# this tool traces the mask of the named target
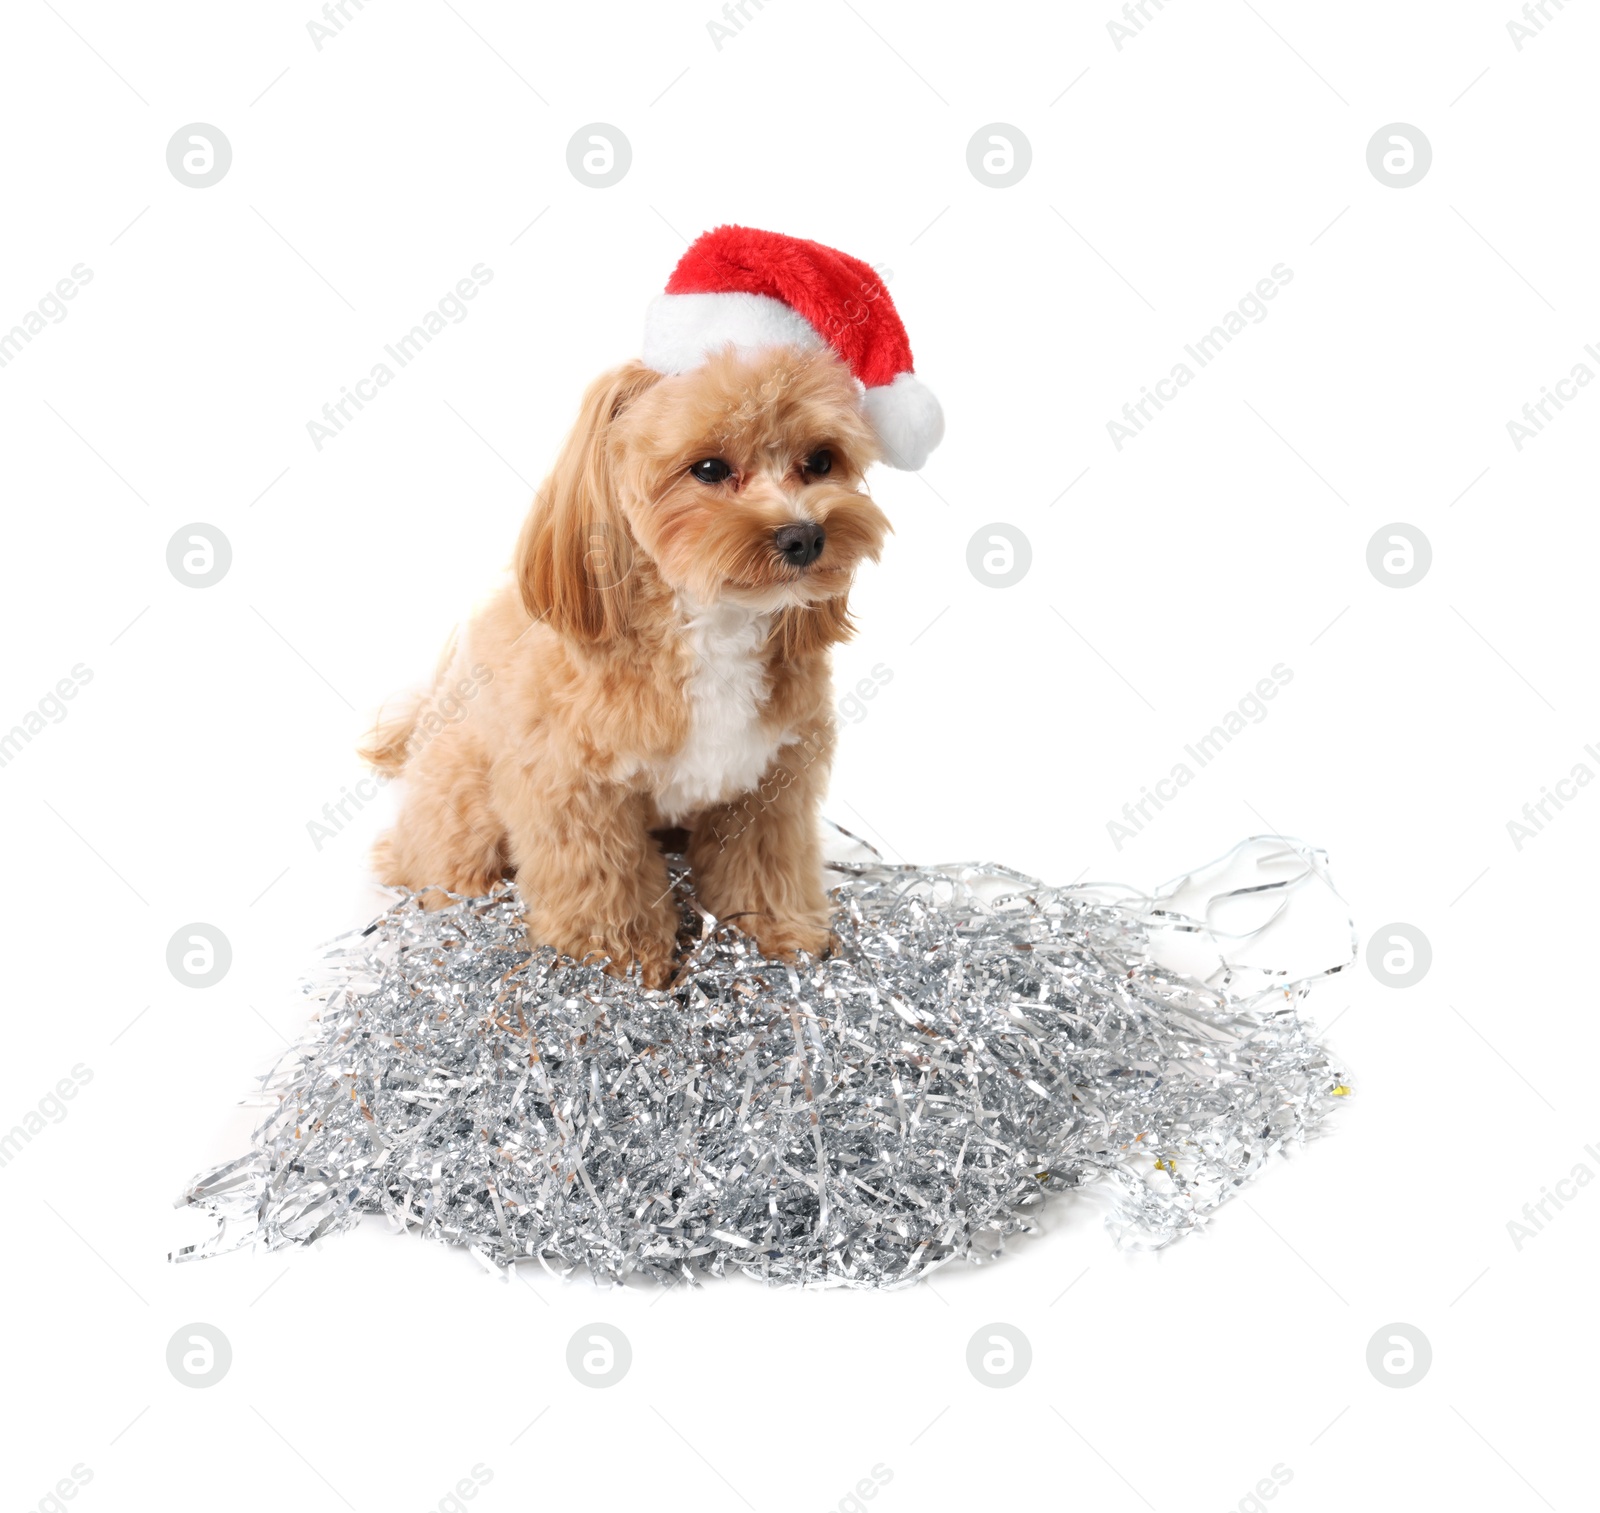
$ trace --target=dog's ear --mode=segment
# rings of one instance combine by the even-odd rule
[[[610,426],[625,407],[660,378],[658,373],[635,361],[600,377],[587,390],[577,419],[521,530],[513,565],[528,614],[570,638],[599,643],[615,636],[628,624],[635,547],[617,496],[610,451]]]
[[[833,645],[851,639],[856,628],[848,610],[847,595],[842,595],[811,604],[788,606],[779,611],[773,622],[771,636],[776,639],[781,655],[787,660],[827,651]]]

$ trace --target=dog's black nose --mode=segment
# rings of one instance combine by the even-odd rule
[[[824,529],[818,524],[807,522],[787,525],[778,529],[773,535],[777,549],[788,563],[796,567],[806,567],[821,555],[825,541]]]

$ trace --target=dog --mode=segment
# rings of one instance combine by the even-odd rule
[[[423,722],[427,699],[377,727],[361,753],[377,770],[406,778],[397,823],[374,850],[380,880],[426,895],[483,896],[503,877],[515,876],[532,941],[662,988],[672,980],[678,918],[660,838],[678,831],[700,906],[747,933],[763,956],[784,961],[827,950],[831,930],[817,817],[835,746],[830,649],[853,634],[847,596],[860,565],[878,560],[891,525],[864,487],[867,469],[887,453],[925,455],[929,426],[897,426],[869,396],[896,383],[925,423],[929,407],[905,360],[888,384],[863,382],[858,323],[793,273],[823,271],[824,294],[871,280],[856,298],[880,328],[900,323],[868,266],[814,243],[726,226],[702,238],[680,264],[644,356],[597,378],[519,534],[509,578],[471,619],[441,661],[436,688],[471,687],[456,720]]]

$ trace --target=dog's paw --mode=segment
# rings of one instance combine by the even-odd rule
[[[669,985],[674,973],[674,941],[639,937],[624,933],[614,938],[599,934],[553,942],[557,950],[585,964],[602,965],[609,976],[625,977],[637,966],[643,987],[661,990]]]
[[[765,915],[754,915],[733,921],[753,937],[763,956],[769,959],[791,962],[801,953],[819,957],[826,954],[836,942],[828,927],[805,919],[788,919]]]
[[[663,947],[647,947],[637,952],[634,959],[639,968],[642,985],[648,989],[664,989],[669,986],[674,974],[673,947],[669,944]]]

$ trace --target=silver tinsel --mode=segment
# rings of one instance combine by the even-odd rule
[[[1109,1221],[1121,1242],[1159,1247],[1195,1229],[1282,1148],[1315,1134],[1349,1083],[1298,1009],[1311,980],[1241,969],[1219,954],[1206,981],[1161,965],[1155,944],[1175,932],[1222,946],[1222,932],[1173,908],[1180,884],[1148,897],[1101,886],[1055,888],[994,865],[914,867],[837,863],[836,950],[795,967],[762,960],[744,937],[699,912],[676,865],[686,957],[674,987],[660,992],[527,946],[514,886],[431,913],[405,895],[367,929],[332,944],[314,1031],[262,1080],[273,1105],[246,1155],[195,1178],[180,1200],[218,1220],[213,1238],[174,1255],[183,1260],[249,1245],[303,1245],[352,1226],[363,1212],[470,1250],[496,1270],[522,1260],[619,1280],[644,1273],[666,1282],[736,1268],[771,1282],[882,1287],[909,1283],[954,1259],[989,1260],[1053,1193],[1095,1182],[1109,1198]],[[1294,862],[1293,875],[1213,898],[1288,894],[1324,870],[1319,854],[1272,837],[1244,844],[1248,861]]]

